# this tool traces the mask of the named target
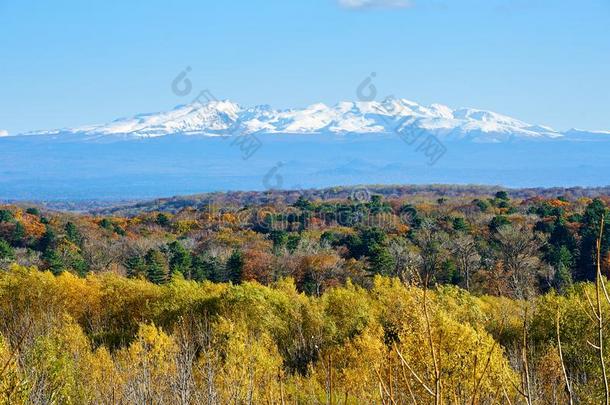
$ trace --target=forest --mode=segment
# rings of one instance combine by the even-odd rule
[[[264,199],[183,202],[167,211],[140,207],[92,213],[69,213],[32,205],[0,205],[0,399],[1,403],[70,404],[259,404],[315,403],[322,404],[610,404],[610,390],[607,376],[610,308],[609,282],[610,252],[609,197],[543,193],[520,194],[476,189],[451,195],[398,195],[363,189],[334,195],[303,194]]]

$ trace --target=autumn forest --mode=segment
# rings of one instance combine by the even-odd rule
[[[15,404],[493,404],[609,404],[610,285],[606,278],[610,273],[610,198],[600,195],[471,191],[394,195],[363,189],[332,197],[299,193],[281,198],[235,199],[79,213],[24,204],[0,206],[0,403]]]

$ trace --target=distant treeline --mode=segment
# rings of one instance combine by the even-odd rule
[[[0,201],[0,203],[43,207],[48,209],[77,212],[88,212],[101,215],[135,215],[141,212],[161,211],[174,213],[185,207],[195,208],[211,204],[254,205],[273,203],[292,204],[300,197],[316,200],[335,199],[345,199],[362,192],[379,194],[387,198],[413,197],[418,196],[431,198],[480,196],[489,197],[502,190],[506,191],[511,198],[526,199],[535,197],[552,198],[562,196],[569,200],[573,200],[584,197],[593,198],[610,195],[610,186],[600,187],[586,187],[520,188],[510,189],[498,186],[430,184],[432,185],[368,185],[335,187],[320,189],[216,192],[164,198],[152,200],[137,200],[133,199],[125,201],[103,200],[29,201]]]
[[[582,197],[593,198],[610,195],[610,186],[593,188],[581,187],[529,188],[509,189],[498,186],[464,185],[452,185],[435,184],[431,185],[367,185],[334,187],[322,189],[247,191],[207,193],[189,196],[179,196],[135,203],[121,203],[114,206],[109,201],[106,207],[92,210],[93,213],[100,214],[133,215],[141,212],[162,211],[174,213],[185,207],[197,208],[211,204],[247,206],[269,204],[293,204],[300,197],[311,200],[319,200],[360,198],[364,195],[378,194],[386,198],[420,197],[429,199],[459,197],[492,197],[499,191],[506,191],[511,198],[518,199],[527,199],[536,197],[549,198],[555,198],[561,196],[571,201]],[[78,208],[78,203],[73,203],[64,207]],[[66,203],[58,203],[55,208],[60,208]]]

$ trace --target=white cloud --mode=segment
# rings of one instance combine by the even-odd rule
[[[9,135],[8,131],[4,130],[0,130],[0,137],[4,136],[8,136]]]
[[[412,6],[413,2],[410,0],[338,0],[339,4],[344,7],[349,8],[355,9],[370,8],[404,8]]]

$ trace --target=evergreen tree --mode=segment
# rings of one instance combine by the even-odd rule
[[[110,231],[113,231],[114,229],[114,225],[112,221],[106,218],[104,218],[99,222],[99,226]]]
[[[55,250],[51,248],[47,248],[43,253],[41,257],[45,264],[45,269],[48,270],[55,275],[61,274],[64,270],[64,264],[61,259],[61,258]]]
[[[299,196],[297,200],[293,205],[295,207],[305,211],[308,211],[313,209],[313,204],[302,196]]]
[[[596,242],[599,237],[601,220],[606,214],[606,208],[600,199],[594,199],[586,208],[581,221],[580,234],[580,250],[577,273],[577,281],[588,280],[594,280],[596,273],[596,258],[597,260]],[[610,242],[610,224],[606,222],[602,239],[602,254],[608,251]]]
[[[277,252],[283,248],[286,244],[288,240],[288,234],[286,231],[282,230],[273,230],[269,233],[269,237],[273,242],[273,247],[276,252]]]
[[[168,278],[168,265],[165,256],[160,251],[155,249],[148,250],[146,257],[146,276],[148,280],[152,282],[157,284],[161,284],[166,282]]]
[[[552,286],[560,292],[564,292],[572,285],[573,281],[571,270],[572,264],[572,255],[568,248],[563,244],[555,253],[553,256],[553,264],[555,268],[555,272]]]
[[[382,196],[380,195],[372,195],[370,200],[367,204],[368,209],[369,209],[371,214],[376,214],[384,212],[388,212],[391,211],[391,207],[386,203],[385,204],[382,200]]]
[[[80,276],[83,277],[89,272],[89,267],[86,261],[82,256],[80,253],[77,253],[71,257],[70,266],[73,271]]]
[[[301,239],[301,235],[297,233],[290,233],[287,239],[286,246],[289,252],[294,252],[298,247]]]
[[[347,238],[342,238],[341,235],[336,232],[330,231],[324,231],[320,237],[320,244],[323,246],[329,247],[333,247],[339,244],[343,244]]]
[[[368,253],[370,269],[374,274],[389,275],[394,267],[394,260],[387,247],[383,246],[379,244],[375,244],[371,246]]]
[[[67,222],[64,228],[68,240],[79,246],[82,244],[82,237],[75,224],[71,222]]]
[[[489,208],[490,204],[486,201],[485,200],[475,199],[472,203],[478,207],[481,212],[486,212]]]
[[[0,239],[0,262],[5,261],[10,261],[10,260],[14,259],[14,251],[12,247],[3,239]]]
[[[163,213],[159,213],[156,218],[156,222],[159,226],[166,227],[170,225],[170,221],[168,216],[167,215]]]
[[[40,213],[38,209],[34,207],[31,207],[26,209],[26,213],[31,215],[38,216],[40,215]]]
[[[440,270],[441,273],[439,279],[443,282],[449,283],[455,285],[460,285],[463,280],[463,276],[458,269],[456,263],[450,259],[446,259],[441,263]]]
[[[495,199],[502,200],[506,201],[509,200],[509,197],[506,191],[497,191],[495,195]]]
[[[14,246],[25,246],[26,230],[22,223],[16,220],[15,224],[11,237],[11,241]]]
[[[199,281],[209,280],[213,282],[222,282],[227,280],[223,276],[223,267],[219,260],[215,257],[204,254],[202,255],[197,255],[192,258],[192,278]]]
[[[49,225],[47,225],[45,234],[41,238],[38,242],[38,250],[44,252],[54,249],[56,245],[57,239],[55,232]]]
[[[497,230],[503,226],[511,224],[509,220],[506,216],[502,215],[498,215],[493,217],[489,224],[489,228],[492,232],[496,232]]]
[[[359,232],[362,243],[361,249],[364,255],[369,256],[372,254],[372,249],[377,245],[384,245],[387,240],[387,235],[383,230],[379,228],[374,227],[372,228],[365,228]]]
[[[177,272],[182,274],[186,279],[192,279],[192,271],[191,267],[192,263],[190,254],[179,241],[175,241],[170,243],[168,247],[169,247],[170,260],[169,262],[170,274],[173,274]]]
[[[0,223],[5,222],[12,222],[14,219],[14,217],[11,211],[3,209],[1,210],[0,211]]]
[[[554,267],[555,273],[553,285],[558,291],[562,291],[568,286],[572,284],[575,265],[578,261],[579,254],[577,241],[563,218],[558,217],[553,224],[547,227],[551,229],[548,244],[545,248],[545,260]],[[536,226],[535,230],[540,227]]]
[[[230,257],[228,259],[226,265],[226,273],[229,281],[230,281],[234,284],[240,284],[242,281],[244,263],[243,254],[238,250],[234,250]]]
[[[136,254],[137,255],[130,256],[126,259],[124,264],[127,270],[127,276],[132,278],[145,277],[147,274],[147,266],[145,260],[141,256]]]
[[[454,217],[452,221],[452,226],[454,230],[459,231],[467,231],[469,227],[468,226],[468,225],[463,217]]]

